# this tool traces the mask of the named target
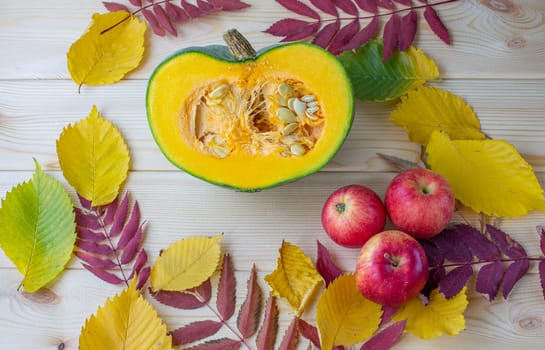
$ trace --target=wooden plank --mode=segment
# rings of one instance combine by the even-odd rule
[[[452,34],[453,46],[447,46],[434,35],[422,18],[416,44],[438,61],[445,78],[472,78],[476,77],[532,79],[545,77],[545,22],[543,18],[545,3],[541,0],[465,0],[437,7],[438,12]],[[0,0],[0,40],[3,50],[0,59],[0,76],[4,79],[69,79],[65,53],[73,42],[82,35],[94,12],[106,12],[99,1],[87,1],[76,6],[69,0],[57,1],[54,7],[44,7],[40,0],[14,1]],[[249,38],[257,49],[276,43],[280,40],[263,32],[276,21],[288,16],[295,17],[274,1],[246,1],[253,6],[242,11],[211,15],[179,26],[180,34],[178,38],[159,38],[148,33],[148,48],[143,65],[129,75],[128,79],[146,79],[157,64],[173,52],[183,47],[195,45],[221,44],[221,33],[234,25]]]
[[[124,81],[118,84],[84,89],[80,95],[72,81],[9,81],[0,81],[0,159],[6,160],[2,165],[2,170],[33,170],[32,158],[36,157],[46,169],[59,169],[54,143],[64,127],[87,116],[95,103],[101,113],[119,127],[127,141],[132,157],[131,170],[177,170],[162,156],[149,131],[145,109],[146,81]],[[462,97],[471,105],[481,121],[483,131],[493,138],[506,140],[512,143],[527,160],[539,171],[545,171],[545,121],[542,114],[545,109],[545,80],[447,80],[433,85],[449,90]],[[420,147],[408,141],[406,132],[388,121],[389,113],[395,106],[395,102],[383,103],[357,102],[356,113],[352,129],[345,143],[337,155],[326,167],[326,171],[386,171],[392,169],[378,157],[377,153],[391,154],[412,161],[418,161]]]

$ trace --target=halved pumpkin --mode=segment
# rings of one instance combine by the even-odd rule
[[[238,33],[229,31],[226,40],[230,46],[192,47],[179,51],[162,62],[155,70],[149,80],[146,99],[148,121],[155,140],[166,157],[175,165],[185,171],[208,182],[245,191],[256,191],[294,180],[318,171],[333,157],[344,141],[352,123],[354,104],[351,84],[343,67],[335,57],[323,49],[308,43],[292,43],[273,46],[256,53],[247,47]],[[237,51],[241,43],[245,50]]]

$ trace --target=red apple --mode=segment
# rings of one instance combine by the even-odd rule
[[[411,236],[401,231],[395,230],[389,230],[377,234],[368,240],[360,250],[355,271],[356,284],[362,295],[370,300],[383,305],[399,305],[416,296],[426,284],[429,272],[427,258],[421,245]]]
[[[326,201],[323,207],[321,216],[323,228],[332,240],[338,244],[349,248],[361,247],[370,237],[383,230],[386,222],[386,212],[383,204],[379,196],[372,190],[364,186],[352,184],[338,189],[331,194]]]
[[[423,168],[415,168],[401,172],[391,181],[385,195],[385,207],[392,223],[399,229],[419,239],[427,239],[439,234],[449,223],[455,209],[455,199],[449,183],[439,174]]]

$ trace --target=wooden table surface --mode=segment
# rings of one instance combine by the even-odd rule
[[[66,55],[69,47],[85,30],[94,12],[106,12],[99,0],[16,1],[0,0],[0,192],[2,199],[11,187],[30,178],[34,168],[33,157],[41,164],[45,171],[68,187],[60,171],[54,144],[63,127],[87,116],[94,105],[121,130],[131,150],[131,170],[124,188],[141,206],[142,216],[147,222],[145,246],[152,260],[168,245],[184,237],[224,233],[222,248],[233,256],[239,288],[237,303],[241,305],[249,270],[254,262],[261,277],[273,270],[282,240],[298,245],[312,258],[316,258],[316,240],[321,240],[344,271],[353,271],[357,251],[336,246],[326,236],[320,222],[321,207],[327,196],[338,187],[353,183],[369,186],[383,196],[388,182],[395,174],[394,169],[376,155],[381,152],[416,161],[419,156],[419,146],[409,142],[405,131],[390,123],[388,117],[394,103],[357,103],[354,124],[346,142],[334,159],[320,172],[295,182],[257,193],[242,193],[213,186],[179,171],[165,159],[152,139],[146,120],[144,96],[148,77],[159,62],[175,50],[192,45],[220,44],[222,31],[237,27],[259,49],[279,40],[262,32],[276,20],[290,14],[274,1],[247,0],[253,6],[242,11],[212,15],[179,26],[180,36],[161,38],[147,33],[145,57],[141,66],[117,84],[82,88],[80,93],[67,72]],[[463,0],[436,8],[454,38],[452,46],[444,45],[421,21],[416,44],[438,63],[443,81],[432,84],[451,91],[465,99],[473,108],[481,121],[484,132],[493,138],[510,141],[535,169],[541,182],[545,186],[545,0]],[[68,265],[67,269],[42,292],[34,295],[16,291],[22,277],[0,250],[0,349],[62,349],[77,349],[79,333],[84,322],[107,299],[122,289],[103,282],[82,268],[75,257]],[[470,304],[465,314],[467,327],[458,337],[444,336],[426,342],[406,333],[394,349],[545,349],[545,305],[535,264],[530,273],[521,280],[507,300],[500,298],[492,303],[472,290],[469,294]],[[534,227],[545,224],[545,212],[533,212],[523,218],[499,220],[500,227],[520,241],[530,254],[539,254],[539,238]],[[171,329],[194,320],[212,318],[214,314],[204,309],[189,313],[162,306],[148,298]],[[282,334],[291,317],[286,306],[281,304],[280,330]],[[466,211],[467,218],[476,223],[478,216]]]

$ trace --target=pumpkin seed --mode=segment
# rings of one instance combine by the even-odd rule
[[[220,158],[226,158],[228,156],[228,152],[224,149],[216,146],[212,148],[213,152]]]
[[[293,105],[296,99],[297,100],[296,98],[295,98],[289,98],[287,103],[287,107],[291,110],[293,111],[294,109]]]
[[[298,124],[296,123],[289,123],[291,124],[287,124],[283,129],[282,132],[284,135],[288,135],[292,133],[298,128]]]
[[[311,108],[307,108],[306,111],[307,112],[312,114],[318,111],[319,109],[319,107],[309,107]]]
[[[229,90],[229,86],[226,84],[222,84],[218,86],[209,93],[208,96],[211,99],[220,99],[225,96],[228,90]]]
[[[305,149],[304,146],[299,143],[295,143],[290,146],[290,152],[295,155],[298,156],[300,156],[304,154],[305,153]]]
[[[316,101],[311,102],[307,103],[307,107],[311,108],[316,107],[318,107],[318,102]]]
[[[288,105],[288,101],[286,97],[281,95],[278,95],[277,98],[277,103],[282,106],[286,106]]]
[[[306,111],[305,112],[306,117],[312,120],[317,120],[318,118],[317,116],[312,113],[311,114],[308,110]]]
[[[207,106],[214,106],[218,105],[222,103],[222,99],[221,98],[215,99],[213,99],[206,97],[206,101],[205,102]]]
[[[293,102],[293,106],[292,110],[299,116],[304,114],[306,109],[306,103],[298,99],[295,99]]]
[[[290,96],[293,92],[293,90],[291,86],[285,83],[283,83],[279,85],[277,90],[278,90],[279,95],[286,97]]]
[[[293,122],[296,120],[296,116],[294,115],[292,111],[287,108],[283,107],[279,108],[278,107],[277,114],[278,118],[282,121],[289,123]]]
[[[312,102],[316,100],[316,97],[313,95],[305,95],[301,97],[301,100],[305,102]]]

